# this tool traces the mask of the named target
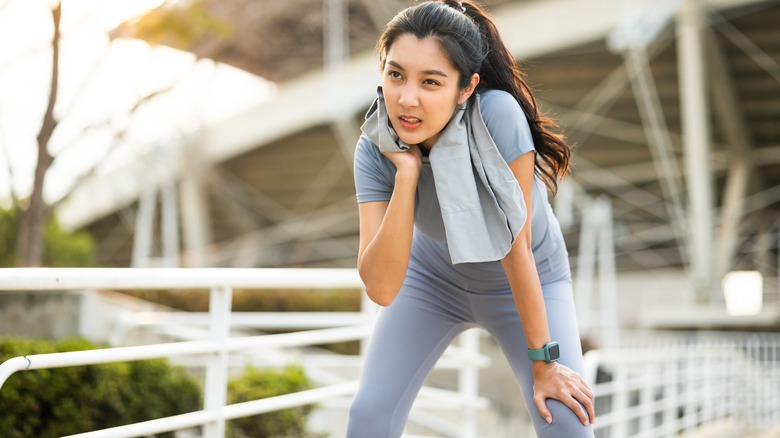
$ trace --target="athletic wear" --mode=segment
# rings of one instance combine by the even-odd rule
[[[460,332],[471,327],[482,327],[496,339],[511,365],[531,414],[538,436],[553,438],[593,437],[592,428],[583,426],[571,410],[560,402],[551,399],[546,402],[555,420],[549,426],[538,412],[533,402],[533,385],[530,361],[526,357],[527,346],[508,280],[499,261],[476,263],[452,264],[449,253],[430,163],[424,157],[415,204],[415,228],[409,264],[403,285],[393,303],[380,311],[374,333],[370,341],[359,389],[351,408],[347,438],[370,438],[399,437],[403,431],[410,408],[426,376],[449,344]],[[584,369],[574,309],[568,256],[560,228],[549,204],[544,183],[537,177],[532,194],[532,247],[546,306],[551,339],[560,342],[561,356],[559,362],[582,374]],[[503,158],[509,163],[535,149],[524,113],[510,94],[496,90],[481,91],[482,117]],[[363,135],[358,142],[355,158],[355,178],[358,202],[389,201],[394,187],[395,166]]]
[[[493,141],[480,113],[480,95],[471,102],[458,105],[446,126],[438,135],[435,148],[431,149],[429,159],[438,198],[450,256],[454,264],[484,262],[501,260],[508,254],[527,217],[522,191],[511,170]],[[378,96],[368,113],[361,129],[366,137],[383,152],[396,153],[408,150],[409,146],[401,140],[389,122],[381,87],[377,87]]]

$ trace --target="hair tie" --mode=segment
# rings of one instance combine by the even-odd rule
[[[460,0],[444,0],[443,3],[450,7],[454,8],[452,9],[457,9],[461,12],[465,14],[466,12],[466,8]]]

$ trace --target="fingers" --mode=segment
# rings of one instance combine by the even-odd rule
[[[590,423],[594,423],[595,417],[594,400],[595,396],[593,392],[585,381],[581,376],[578,376],[579,384],[579,388],[581,396],[577,398],[580,402],[585,408],[587,413],[587,419]]]
[[[582,403],[586,410],[588,415],[588,419],[592,425],[595,421],[595,417],[594,398],[595,398],[594,394],[588,385],[583,380],[581,383],[584,388],[583,394],[585,399]]]
[[[582,425],[595,422],[594,396],[593,392],[582,377],[564,367],[559,369],[558,373],[539,377],[534,386],[534,402],[539,412],[548,423],[552,422],[552,415],[546,404],[546,399],[551,398],[559,401],[569,408],[579,419]]]
[[[546,405],[546,397],[539,394],[535,394],[533,398],[538,411],[541,415],[547,422],[548,424],[552,423],[552,416],[549,410]]]

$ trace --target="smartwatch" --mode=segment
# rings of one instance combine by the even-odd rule
[[[544,361],[550,363],[554,362],[558,360],[560,356],[560,352],[558,342],[553,341],[546,344],[540,349],[528,349],[527,353],[529,360],[534,361]]]

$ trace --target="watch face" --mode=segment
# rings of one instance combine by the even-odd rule
[[[557,360],[560,356],[559,346],[557,343],[550,345],[548,350],[549,352],[550,360]]]

